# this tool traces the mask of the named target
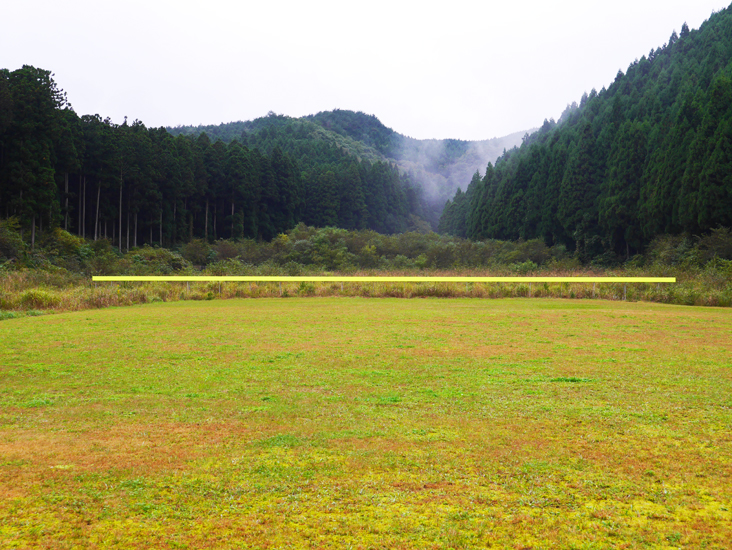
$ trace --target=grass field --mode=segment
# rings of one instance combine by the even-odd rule
[[[729,310],[626,302],[534,299],[440,299],[290,298],[286,299],[187,301],[10,319],[0,322],[0,548],[533,548],[729,548],[732,537],[732,315]]]

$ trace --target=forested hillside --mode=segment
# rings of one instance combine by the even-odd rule
[[[691,32],[685,23],[679,35],[674,31],[668,42],[632,63],[624,74],[621,70],[608,88],[583,96],[580,104],[569,107],[557,123],[551,120],[523,143],[519,150],[509,151],[488,168],[483,177],[477,172],[465,193],[458,191],[442,213],[440,231],[473,239],[525,239],[542,238],[550,245],[559,243],[576,250],[581,259],[604,256],[611,258],[628,257],[640,251],[658,234],[704,233],[718,226],[732,226],[732,12],[729,8],[712,15],[699,29]]]
[[[444,204],[460,186],[464,187],[476,169],[483,169],[490,162],[494,162],[503,152],[520,144],[525,135],[533,130],[519,132],[504,137],[481,141],[469,141],[450,139],[419,140],[402,135],[381,123],[377,117],[359,112],[336,109],[301,118],[293,118],[271,113],[266,117],[246,122],[234,122],[213,126],[183,126],[167,129],[173,134],[195,136],[205,132],[212,139],[232,140],[237,139],[268,152],[277,147],[292,155],[305,165],[319,165],[318,150],[326,144],[334,146],[353,158],[394,163],[424,192],[425,204],[424,216],[436,227]]]
[[[376,155],[353,156],[337,143],[309,139],[306,123],[294,126],[281,117],[271,116],[260,132],[228,141],[211,141],[206,133],[197,136],[173,135],[163,128],[148,128],[140,121],[118,125],[97,115],[77,116],[48,71],[28,66],[14,71],[0,70],[0,216],[15,218],[32,245],[38,229],[58,226],[87,238],[112,240],[120,250],[148,243],[169,246],[199,238],[251,238],[268,240],[302,222],[316,226],[336,226],[348,229],[370,229],[383,233],[429,229],[421,191],[392,163],[384,162]],[[290,139],[277,140],[280,134]]]

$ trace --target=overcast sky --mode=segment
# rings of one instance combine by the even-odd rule
[[[617,71],[662,44],[686,21],[693,30],[727,3],[719,0],[545,0],[462,2],[370,2],[162,1],[4,1],[0,22],[0,67],[12,70],[28,64],[52,71],[78,114],[99,114],[121,124],[124,115],[152,126],[211,124],[262,117],[271,111],[296,117],[336,108],[374,113],[383,123],[401,133],[418,138],[489,139],[540,125],[546,117],[558,118],[566,105],[594,87],[598,90],[612,82]]]

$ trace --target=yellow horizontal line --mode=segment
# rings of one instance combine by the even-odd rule
[[[399,277],[359,276],[93,276],[92,280],[96,282],[372,282],[395,283],[425,283],[448,282],[473,283],[508,282],[547,283],[675,283],[677,278],[671,277],[534,277],[529,276],[521,277],[413,277],[407,276]]]

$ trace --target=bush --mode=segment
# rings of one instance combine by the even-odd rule
[[[526,274],[537,270],[539,266],[531,260],[524,261],[526,262],[518,263],[513,265],[513,271],[520,274]]]
[[[213,244],[213,248],[219,261],[227,260],[237,258],[239,255],[239,250],[235,243],[225,240],[220,240]]]
[[[83,239],[59,228],[57,228],[52,231],[48,232],[40,243],[47,253],[64,258],[78,257],[82,258],[82,249],[86,248],[85,255],[89,256],[91,252]]]
[[[127,254],[126,258],[131,261],[132,268],[139,274],[158,274],[165,275],[188,267],[187,263],[181,255],[170,250],[163,248],[151,247],[146,245],[143,247],[135,250]]]
[[[59,296],[56,294],[43,289],[35,288],[33,289],[29,289],[21,293],[18,298],[18,302],[21,307],[25,309],[48,309],[58,307],[61,301]]]
[[[708,261],[714,258],[719,258],[725,260],[732,260],[732,229],[728,228],[721,227],[711,230],[710,234],[700,238],[698,242],[698,247],[700,251],[700,256],[703,261]]]
[[[216,260],[216,252],[211,248],[207,242],[201,239],[195,239],[184,245],[181,252],[183,257],[188,261],[195,266],[204,266]]]

